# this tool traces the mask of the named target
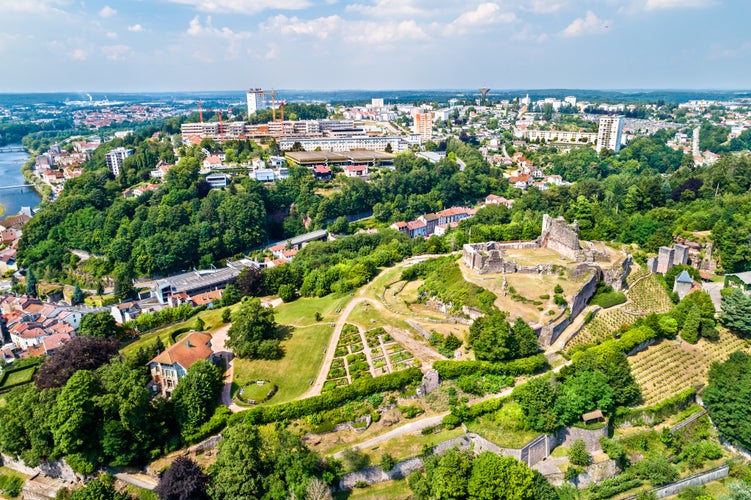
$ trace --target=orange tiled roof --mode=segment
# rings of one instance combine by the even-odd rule
[[[198,360],[205,360],[209,358],[213,352],[209,344],[211,340],[211,335],[200,332],[192,332],[182,340],[171,346],[163,352],[151,360],[152,363],[158,363],[166,365],[178,364],[187,370]]]

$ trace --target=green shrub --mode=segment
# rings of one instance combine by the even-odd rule
[[[537,354],[537,355],[505,362],[494,363],[485,361],[437,361],[433,364],[433,368],[439,372],[441,379],[456,379],[463,375],[484,375],[488,374],[497,375],[510,375],[514,376],[538,373],[548,367],[547,360],[544,354]]]
[[[449,414],[444,417],[442,423],[446,429],[451,430],[461,425],[462,421],[460,418],[453,414]]]
[[[606,293],[595,295],[590,302],[591,305],[598,305],[605,309],[624,303],[627,301],[626,295],[621,292],[612,292],[610,293]]]

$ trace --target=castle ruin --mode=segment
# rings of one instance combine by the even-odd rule
[[[463,261],[470,268],[480,274],[493,273],[552,273],[554,265],[550,264],[543,264],[535,266],[520,266],[506,258],[503,250],[522,249],[548,248],[571,260],[581,263],[592,263],[600,261],[609,261],[608,256],[602,251],[597,250],[590,244],[589,248],[582,248],[579,241],[579,232],[578,223],[569,224],[561,217],[553,218],[544,213],[542,221],[542,228],[541,235],[534,241],[490,242],[463,245]]]

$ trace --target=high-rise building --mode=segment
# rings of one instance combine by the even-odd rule
[[[384,99],[382,98],[372,98],[371,101],[371,107],[377,109],[383,108],[384,106]]]
[[[267,95],[262,89],[257,88],[248,90],[246,95],[247,97],[248,114],[249,116],[253,114],[257,111],[268,109],[269,105],[267,98]]]
[[[621,141],[624,118],[623,116],[602,116],[599,121],[596,151],[599,153],[604,149],[609,149],[618,154],[621,146]]]
[[[432,132],[433,116],[431,111],[421,110],[414,113],[414,124],[413,129],[415,134],[419,134],[424,141],[432,139]]]
[[[135,152],[133,149],[127,149],[123,147],[118,147],[105,154],[106,167],[107,166],[116,178],[119,176],[124,160]]]

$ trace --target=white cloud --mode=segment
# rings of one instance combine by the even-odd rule
[[[352,12],[358,12],[369,17],[386,17],[395,18],[393,17],[421,16],[426,13],[425,9],[416,6],[414,0],[376,0],[373,4],[369,5],[365,4],[352,4],[347,6],[346,10]]]
[[[117,14],[117,10],[114,9],[107,5],[106,5],[99,11],[98,15],[101,17],[106,18],[111,17]]]
[[[105,56],[108,60],[115,61],[122,59],[124,56],[128,55],[131,51],[130,47],[126,45],[111,45],[101,47],[101,51]]]
[[[133,32],[140,32],[145,30],[141,24],[134,24],[136,25],[128,26],[128,31]]]
[[[305,21],[295,17],[289,17],[282,15],[277,15],[261,26],[265,29],[274,32],[278,32],[284,35],[295,35],[310,36],[322,39],[328,38],[331,34],[344,31],[344,27],[345,21],[338,15],[327,16]]]
[[[78,61],[83,61],[87,59],[88,55],[86,51],[82,49],[79,48],[74,50],[70,53],[67,55],[72,59]]]
[[[574,37],[604,33],[612,22],[598,18],[596,14],[591,11],[587,11],[585,17],[576,19],[562,31],[562,35],[566,37]]]
[[[656,10],[680,8],[703,8],[717,5],[717,0],[647,0],[645,6],[646,10]]]
[[[279,14],[262,25],[263,29],[270,33],[280,33],[285,36],[296,37],[310,37],[322,40],[331,39],[340,39],[346,42],[362,44],[374,49],[379,49],[391,47],[393,43],[408,40],[423,40],[429,38],[425,30],[412,20],[397,22],[346,20],[337,15],[322,17],[310,20],[301,20],[296,17],[287,17]]]
[[[226,13],[255,14],[264,10],[299,10],[309,7],[312,3],[308,0],[168,0],[169,2],[193,6],[196,10],[212,13]]]
[[[59,7],[63,7],[69,3],[64,0],[0,0],[0,11],[6,13],[46,13],[51,11],[60,12]]]
[[[564,7],[569,3],[565,0],[560,1],[546,0],[529,0],[521,5],[524,10],[530,11],[536,14],[548,14],[560,11]]]
[[[107,38],[110,39],[116,39],[117,37],[117,33],[113,32],[107,32],[106,35]]]
[[[251,34],[244,32],[235,32],[228,27],[216,28],[213,26],[211,16],[207,16],[205,25],[201,24],[199,16],[195,16],[190,22],[185,34],[196,37],[199,36],[207,36],[218,37],[228,39],[241,39],[248,38]]]
[[[476,9],[462,14],[447,26],[445,30],[446,34],[463,34],[477,27],[501,23],[510,23],[516,20],[516,15],[512,12],[503,12],[498,4],[494,3],[484,3],[479,5]]]

